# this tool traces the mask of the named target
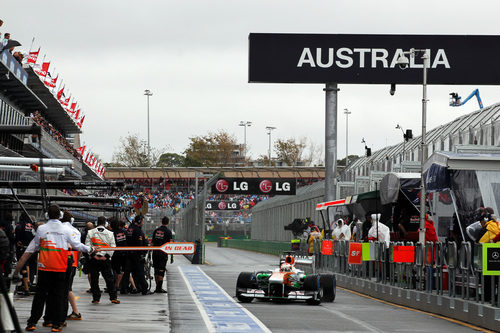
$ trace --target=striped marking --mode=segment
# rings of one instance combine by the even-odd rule
[[[262,322],[246,309],[236,302],[213,280],[208,276],[197,266],[179,266],[179,270],[184,280],[193,299],[199,310],[207,328],[211,332],[271,332]]]
[[[317,204],[316,209],[316,210],[320,210],[325,209],[330,206],[341,205],[341,204],[345,204],[345,199],[340,199],[342,200],[339,200],[328,202],[321,203]]]

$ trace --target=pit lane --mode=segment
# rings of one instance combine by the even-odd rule
[[[255,300],[248,304],[241,304],[273,332],[420,332],[471,332],[476,330],[446,320],[392,305],[383,303],[357,295],[348,291],[337,288],[337,296],[334,303],[323,303],[318,306],[311,306],[301,302],[278,303]],[[218,248],[213,244],[206,244],[206,260],[210,263],[199,267],[230,295],[234,296],[237,276],[242,271],[264,270],[277,267],[278,258],[274,256],[227,248]],[[182,324],[175,312],[174,299],[170,298],[172,325],[172,332],[180,332],[192,325]],[[198,314],[198,327],[203,326],[203,321]],[[178,287],[182,281],[178,280],[176,282]],[[172,292],[169,297],[175,296]],[[194,310],[191,304],[191,311]]]

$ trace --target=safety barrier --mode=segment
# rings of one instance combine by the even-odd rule
[[[454,242],[446,243],[414,243],[391,242],[388,247],[383,242],[357,243],[341,240],[324,240],[315,242],[314,246],[315,272],[336,272],[338,285],[393,302],[440,314],[496,330],[500,327],[500,299],[498,295],[499,276],[483,275],[482,244],[472,244],[464,241],[459,247]],[[324,241],[333,242],[333,251],[329,254],[323,254],[322,247]],[[306,247],[302,243],[298,254],[303,255],[307,253]],[[357,253],[352,244],[358,244],[356,248],[363,247],[361,253]],[[363,259],[354,264],[356,257],[361,255]],[[401,259],[403,253],[412,254]]]

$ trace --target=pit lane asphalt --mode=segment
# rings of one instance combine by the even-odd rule
[[[307,305],[303,302],[277,303],[258,301],[241,305],[255,316],[272,332],[457,332],[473,332],[473,329],[438,318],[365,298],[338,288],[335,302],[312,306]],[[83,317],[83,321],[69,321],[63,332],[183,332],[209,332],[200,312],[199,304],[195,302],[181,273],[180,266],[194,267],[183,256],[176,256],[174,264],[167,266],[168,294],[138,295],[119,295],[122,304],[115,305],[110,303],[107,294],[103,294],[100,305],[91,304],[91,295],[84,291],[89,288],[86,276],[76,277],[73,289],[78,298],[77,303]],[[206,244],[206,259],[209,264],[198,266],[212,279],[230,295],[234,296],[237,276],[242,271],[266,270],[277,267],[278,257],[228,248],[217,248],[215,244]],[[19,297],[15,296],[15,307],[23,329],[30,310],[32,297]],[[42,327],[40,321],[37,326],[37,332],[49,332],[50,329]],[[101,279],[101,289],[105,285]]]

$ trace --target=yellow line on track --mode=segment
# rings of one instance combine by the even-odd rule
[[[355,294],[362,297],[380,302],[386,304],[400,308],[424,314],[451,322],[479,331],[487,333],[495,333],[495,331],[488,330],[468,323],[436,314],[413,308],[401,305],[372,297],[355,291],[340,287],[336,287],[342,290]]]

